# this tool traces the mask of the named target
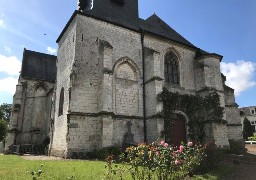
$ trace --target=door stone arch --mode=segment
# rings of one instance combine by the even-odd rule
[[[166,142],[175,146],[178,146],[182,143],[180,142],[187,143],[188,138],[187,137],[187,133],[188,129],[187,124],[187,116],[182,113],[177,111],[174,115],[171,122],[169,123],[172,123],[167,131],[165,138],[165,140]]]

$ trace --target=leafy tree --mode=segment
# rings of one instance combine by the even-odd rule
[[[0,106],[0,119],[2,119],[9,123],[10,122],[10,118],[12,105],[11,104],[7,104],[5,103],[1,105]]]
[[[248,136],[249,137],[253,136],[253,127],[248,119],[246,117],[244,118],[243,127],[243,136],[244,140],[248,140]]]
[[[0,118],[0,142],[4,140],[7,134],[8,128],[7,122],[5,120],[1,120]]]

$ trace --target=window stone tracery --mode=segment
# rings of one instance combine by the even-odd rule
[[[166,53],[164,67],[165,82],[173,84],[179,84],[180,79],[179,72],[179,67],[178,60],[177,56],[173,53],[168,53],[167,55]]]

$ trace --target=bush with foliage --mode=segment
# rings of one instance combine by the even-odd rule
[[[256,141],[256,135],[252,135],[254,136],[248,137],[249,142],[250,141]]]
[[[10,122],[10,118],[12,105],[11,104],[7,104],[5,103],[1,105],[0,106],[0,119],[2,119],[6,121],[6,122]]]
[[[246,152],[245,145],[245,144],[243,140],[236,140],[230,139],[229,141],[230,149],[227,151],[228,153],[240,155]]]
[[[181,179],[189,174],[194,172],[199,165],[205,156],[203,147],[199,145],[195,145],[191,142],[181,145],[178,147],[171,146],[163,141],[159,143],[153,143],[149,145],[143,144],[138,145],[138,147],[128,147],[126,150],[126,155],[123,156],[126,166],[113,165],[113,160],[112,156],[108,156],[106,166],[108,170],[106,174],[106,179],[115,179],[118,175],[121,180],[125,173],[129,173],[133,179],[138,179],[142,180],[151,179],[167,180],[172,179]],[[125,168],[128,167],[128,169]]]
[[[216,142],[212,141],[210,142],[205,143],[204,148],[203,147],[205,156],[201,162],[200,166],[197,167],[196,172],[200,173],[204,173],[210,170],[215,169],[217,168],[222,158],[223,152],[223,150],[214,143]]]
[[[0,142],[4,140],[7,134],[8,130],[8,126],[6,121],[5,120],[1,120],[0,118]]]
[[[248,136],[249,137],[253,136],[253,127],[248,119],[246,117],[244,118],[243,127],[243,136],[244,140],[248,140]]]
[[[121,149],[118,147],[113,146],[109,147],[106,147],[98,150],[93,153],[92,158],[95,158],[101,160],[105,160],[107,157],[112,155],[115,160],[119,159],[118,158],[122,153]]]

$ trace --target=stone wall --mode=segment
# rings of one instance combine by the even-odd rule
[[[142,101],[141,52],[140,35],[136,33],[111,24],[96,20],[92,18],[80,15],[77,15],[66,32],[59,43],[58,60],[58,68],[56,90],[56,105],[54,133],[51,153],[58,155],[62,153],[67,156],[71,156],[73,152],[88,151],[115,144],[122,146],[125,131],[123,131],[121,122],[125,123],[130,120],[130,117],[142,117]],[[135,140],[141,142],[143,139],[143,130],[142,121],[138,119],[138,126],[136,120],[131,121],[137,128],[132,128]],[[65,90],[64,114],[59,117],[57,116],[59,104],[59,93],[62,86]],[[111,117],[106,118],[100,114],[111,114]],[[68,76],[70,74],[70,83]],[[113,137],[111,139],[105,136]],[[74,42],[71,41],[74,37]]]
[[[226,86],[224,86],[225,88],[225,108],[227,124],[228,134],[228,138],[234,140],[239,141],[243,139],[242,131],[242,127],[240,115],[240,112],[236,103],[235,102],[234,90]]]
[[[100,148],[114,145],[122,146],[129,133],[129,141],[135,143],[144,142],[143,110],[142,81],[142,52],[145,53],[145,86],[147,130],[147,139],[151,142],[159,139],[163,128],[163,119],[158,116],[158,113],[162,111],[163,105],[157,99],[157,95],[161,92],[163,87],[167,87],[169,91],[184,94],[198,94],[205,96],[216,89],[220,96],[221,107],[225,107],[225,102],[223,86],[220,70],[220,61],[219,57],[211,56],[195,59],[196,49],[192,48],[146,33],[144,37],[144,49],[142,50],[141,34],[118,26],[89,17],[77,14],[69,26],[59,43],[58,60],[58,69],[56,87],[56,92],[54,130],[52,146],[52,154],[68,156],[72,156],[72,153],[81,152],[88,152]],[[177,56],[179,65],[180,81],[179,85],[165,83],[164,78],[164,58],[167,52],[172,52]],[[215,139],[218,145],[228,146],[227,132],[228,132],[226,124],[209,123],[206,128],[208,134],[207,138],[212,140]],[[64,113],[60,117],[58,114],[60,91],[63,86],[64,90]],[[225,120],[226,115],[222,116]]]
[[[51,105],[52,96],[53,92],[54,82],[42,81],[34,80],[30,80],[20,77],[19,81],[16,87],[16,92],[13,99],[12,113],[11,116],[10,128],[13,132],[8,134],[6,146],[6,151],[12,144],[41,144],[47,136],[48,138],[50,127],[50,114],[52,106]]]
[[[55,88],[55,100],[54,105],[55,107],[53,119],[53,130],[52,128],[53,133],[51,143],[50,154],[58,156],[64,156],[67,149],[67,128],[68,122],[67,115],[70,108],[70,89],[72,86],[70,81],[72,72],[72,66],[74,62],[75,56],[76,31],[76,17],[66,31],[61,39],[59,43],[58,55],[57,60],[57,76]],[[63,112],[60,116],[59,112],[59,108],[61,107],[60,102],[60,93],[62,88],[64,89],[64,93]]]

